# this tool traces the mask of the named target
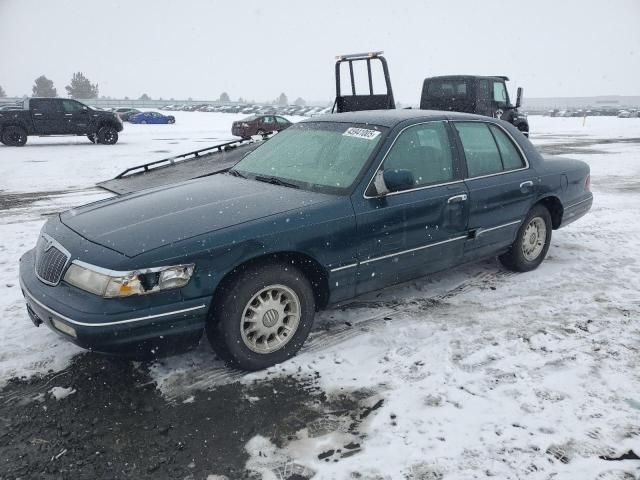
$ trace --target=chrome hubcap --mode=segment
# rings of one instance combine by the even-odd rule
[[[533,261],[539,257],[544,248],[546,240],[546,226],[544,220],[539,217],[534,217],[526,227],[523,235],[522,252],[526,260]]]
[[[254,295],[244,308],[241,323],[241,334],[244,344],[251,350],[257,353],[266,354],[274,352],[280,349],[289,342],[299,325],[301,308],[299,299],[294,291],[283,285],[272,285],[262,289]]]

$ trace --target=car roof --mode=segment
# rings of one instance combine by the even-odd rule
[[[462,120],[466,119],[473,120],[481,119],[488,120],[488,117],[464,113],[444,111],[412,109],[392,109],[388,110],[371,110],[328,114],[303,120],[302,122],[332,122],[372,124],[388,127],[393,127],[398,124],[410,120],[440,120],[455,119]]]
[[[425,81],[435,80],[458,79],[500,79],[505,81],[509,81],[509,78],[506,76],[496,75],[490,76],[477,75],[461,74],[459,75],[451,75],[437,76],[425,78]]]

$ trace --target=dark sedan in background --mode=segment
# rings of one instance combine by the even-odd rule
[[[255,135],[265,135],[272,132],[279,132],[289,127],[293,124],[284,117],[275,115],[253,115],[241,120],[233,122],[232,127],[232,135],[241,137],[242,138],[248,138]]]
[[[142,112],[129,116],[129,122],[135,124],[175,124],[175,117],[171,115],[164,115],[158,112]]]
[[[20,281],[31,319],[37,326],[43,323],[67,339],[83,347],[108,353],[163,352],[163,347],[196,345],[204,331],[216,352],[233,365],[250,370],[261,369],[292,357],[303,344],[312,326],[316,311],[354,296],[474,260],[497,256],[507,268],[524,273],[538,267],[548,252],[552,232],[583,216],[592,206],[589,165],[572,159],[543,159],[530,142],[514,126],[500,120],[468,114],[406,110],[386,110],[328,115],[298,123],[260,145],[228,172],[96,202],[52,217],[45,224],[35,246],[20,259]]]

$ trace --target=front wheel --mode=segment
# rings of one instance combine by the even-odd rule
[[[539,266],[545,258],[549,248],[552,234],[552,220],[549,212],[543,205],[535,205],[529,212],[518,232],[517,238],[510,248],[508,252],[499,257],[502,264],[510,270],[521,272],[525,272],[533,270]]]
[[[99,129],[97,133],[97,141],[99,144],[110,145],[117,143],[118,139],[118,133],[115,128],[110,126],[106,126]]]
[[[17,126],[7,126],[2,132],[2,143],[8,146],[22,146],[26,144],[27,140],[27,133],[25,129],[21,127]]]
[[[230,281],[221,287],[221,291],[215,300],[207,326],[207,336],[213,348],[222,359],[234,366],[247,370],[260,370],[284,361],[293,356],[300,348],[306,339],[312,326],[315,312],[315,300],[311,285],[303,273],[290,264],[278,263],[268,263],[243,270]]]

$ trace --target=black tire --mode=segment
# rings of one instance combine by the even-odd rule
[[[104,126],[99,129],[97,133],[97,143],[107,145],[112,145],[118,142],[118,132],[114,127],[110,126]]]
[[[9,126],[4,128],[2,132],[2,143],[8,146],[15,146],[19,147],[25,145],[27,141],[27,133],[25,129],[21,127],[17,126]]]
[[[168,119],[168,124],[173,124],[175,123],[175,119]]]
[[[143,124],[147,124],[147,121],[145,120],[143,120],[139,123]]]
[[[511,246],[508,252],[500,256],[499,259],[504,266],[511,270],[519,272],[527,272],[536,269],[542,262],[546,256],[549,248],[552,234],[552,220],[549,211],[543,206],[539,204],[533,207],[527,215],[519,230],[515,241]],[[543,224],[545,229],[544,234],[544,245],[539,243],[542,236],[539,227],[539,221]]]
[[[96,134],[88,134],[87,137],[91,143],[95,144],[97,141],[97,139]]]
[[[263,136],[263,138],[266,134],[266,132],[264,130],[260,129],[257,131],[257,135]]]
[[[206,327],[207,337],[212,347],[219,357],[231,365],[246,370],[260,370],[284,361],[295,355],[306,339],[312,327],[315,311],[315,300],[311,284],[301,271],[290,264],[269,262],[241,270],[222,286],[220,292],[216,294]],[[291,311],[299,313],[297,324],[287,338],[287,332],[278,330],[278,337],[271,335],[264,340],[265,344],[273,337],[273,341],[277,344],[276,338],[284,343],[275,351],[264,353],[258,352],[248,346],[251,341],[243,338],[250,324],[243,320],[248,317],[251,301],[262,291],[266,289],[278,290],[279,286],[294,293],[297,303]],[[256,324],[262,329],[276,329],[283,328],[283,320],[276,314],[275,324],[268,325],[269,313],[273,310],[267,310],[262,317],[254,316]],[[270,295],[271,290],[266,290],[266,303],[254,303],[259,308],[268,309],[270,301],[289,308],[289,303],[282,303],[284,294],[274,299]],[[266,335],[249,331],[248,336],[253,334],[256,344]],[[284,320],[292,321],[286,314]],[[295,314],[293,321],[290,325],[295,324]]]

